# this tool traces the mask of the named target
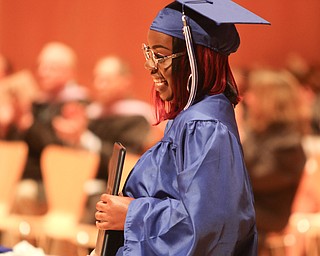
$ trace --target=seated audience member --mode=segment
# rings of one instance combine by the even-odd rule
[[[310,109],[311,115],[311,132],[304,137],[303,143],[305,151],[307,155],[308,160],[305,167],[305,171],[301,182],[299,188],[295,201],[293,211],[296,213],[316,213],[320,212],[320,191],[318,183],[320,176],[320,67],[315,65],[310,68],[310,72],[308,72],[308,76],[305,80],[308,85],[312,91],[314,95]]]
[[[42,49],[38,57],[38,67],[37,71],[39,87],[39,94],[33,105],[33,109],[34,121],[27,134],[27,141],[30,147],[30,152],[32,160],[29,162],[32,166],[25,172],[24,177],[40,178],[39,157],[43,148],[47,145],[52,143],[57,144],[61,144],[63,143],[58,137],[56,133],[54,119],[55,117],[60,115],[61,109],[65,103],[83,101],[87,100],[87,92],[85,88],[80,86],[75,82],[76,76],[76,72],[77,58],[75,53],[71,47],[59,42],[52,42],[45,45]]]
[[[299,94],[301,98],[302,102],[301,106],[303,117],[303,122],[308,123],[308,130],[304,131],[309,134],[317,134],[320,129],[319,123],[319,98],[320,84],[319,77],[320,79],[320,74],[319,70],[300,55],[296,53],[291,53],[287,56],[286,63],[286,68],[299,82]]]
[[[153,109],[148,103],[133,98],[132,93],[134,88],[132,82],[132,75],[129,65],[123,60],[115,56],[106,56],[98,61],[94,68],[94,79],[92,87],[92,102],[87,108],[87,112],[90,122],[89,129],[99,136],[103,141],[109,141],[120,140],[126,146],[129,151],[140,154],[143,152],[146,141],[147,135],[151,125],[154,121],[153,116]]]
[[[46,210],[45,197],[42,184],[42,177],[40,167],[40,157],[43,149],[50,144],[69,144],[59,137],[59,122],[54,121],[61,113],[62,106],[67,103],[69,104],[87,100],[87,90],[76,83],[76,72],[77,58],[75,53],[71,47],[59,42],[51,42],[43,46],[38,56],[37,79],[39,90],[32,106],[33,122],[26,128],[25,135],[25,139],[29,148],[29,154],[25,170],[23,176],[23,181],[19,187],[18,194],[18,199],[31,198],[31,202],[35,201],[35,205],[28,207],[21,207],[17,208],[17,212],[30,213],[42,213]],[[17,203],[17,206],[24,205],[21,203]],[[26,191],[34,191],[30,194]],[[77,117],[77,113],[72,113]],[[69,115],[70,120],[73,117]]]
[[[255,200],[255,204],[257,227],[259,235],[259,255],[264,255],[265,247],[265,239],[267,235],[273,232],[281,232],[286,226],[291,213],[292,204],[305,166],[306,158],[302,145],[302,140],[304,127],[301,122],[300,101],[298,87],[298,81],[288,72],[261,69],[252,71],[249,76],[249,82],[246,94],[244,98],[247,108],[247,113],[245,127],[246,135],[243,144],[246,165],[251,178]]]
[[[33,121],[32,108],[32,103],[35,97],[37,90],[37,86],[33,76],[30,72],[26,70],[22,70],[6,77],[0,80],[0,139],[7,140],[24,140],[25,132],[30,125]]]
[[[110,56],[106,56],[99,59],[95,65],[93,72],[94,79],[92,87],[92,94],[94,102],[88,109],[89,116],[93,118],[101,116],[113,115],[117,114],[124,115],[144,115],[148,121],[153,122],[153,114],[151,106],[145,102],[133,98],[132,96],[134,89],[132,82],[133,80],[131,70],[128,63],[116,56]]]
[[[128,151],[133,153],[140,154],[144,151],[144,146],[152,121],[152,108],[145,102],[134,99],[130,96],[132,88],[132,77],[128,65],[118,57],[110,56],[102,59],[98,61],[94,69],[94,77],[93,84],[90,88],[90,101],[86,107],[84,112],[80,114],[79,107],[71,106],[69,104],[62,109],[61,114],[55,121],[56,124],[68,122],[67,117],[70,113],[78,112],[79,120],[79,124],[57,125],[62,127],[59,131],[60,137],[64,137],[70,144],[81,145],[85,142],[91,145],[91,150],[104,153],[104,155],[109,157],[111,155],[114,142],[118,141],[125,145]],[[78,127],[74,137],[67,131],[63,132],[63,127],[74,127]],[[81,122],[81,115],[84,115]],[[106,176],[105,169],[103,175]]]
[[[91,102],[87,108],[87,115],[89,122],[89,130],[99,138],[99,143],[95,143],[106,156],[110,157],[113,147],[115,141],[121,142],[126,148],[128,152],[140,155],[142,154],[150,141],[150,133],[152,122],[154,124],[152,108],[149,104],[143,101],[135,99],[132,95],[133,88],[131,71],[128,64],[123,60],[116,56],[107,56],[100,59],[96,64],[93,71],[93,83],[91,89]],[[94,213],[95,211],[95,204],[101,193],[105,191],[105,183],[99,192],[94,186],[93,193],[88,191],[90,198],[88,201],[88,209],[83,220],[85,222],[95,223]],[[106,182],[107,176],[107,171],[106,164],[101,164],[98,173],[97,180]],[[100,159],[105,162],[110,158],[104,159]]]

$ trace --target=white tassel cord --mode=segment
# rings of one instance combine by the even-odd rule
[[[198,79],[198,73],[196,60],[192,42],[192,38],[190,28],[187,24],[186,17],[183,13],[182,20],[184,25],[183,27],[183,31],[186,43],[187,50],[188,54],[191,71],[191,74],[188,80],[188,85],[189,87],[190,77],[191,79],[191,86],[189,90],[189,98],[187,103],[183,110],[185,110],[191,106],[196,96]]]

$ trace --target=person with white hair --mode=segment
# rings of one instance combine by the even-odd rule
[[[45,195],[43,189],[40,165],[40,158],[42,151],[47,145],[52,144],[75,146],[72,142],[76,140],[74,130],[79,129],[71,124],[75,123],[80,124],[85,128],[87,124],[84,115],[84,105],[81,103],[88,100],[88,94],[87,89],[76,82],[77,64],[77,57],[75,51],[69,46],[61,42],[54,41],[46,43],[38,54],[37,61],[36,79],[38,86],[38,91],[32,105],[32,110],[33,120],[28,127],[25,127],[25,132],[24,139],[28,145],[29,151],[27,162],[22,178],[22,188],[27,184],[33,184],[34,189],[29,190],[37,192],[28,198],[31,198],[30,207],[24,207],[25,204],[18,201],[16,208],[18,212],[39,214],[46,211],[46,204]],[[22,199],[26,196],[24,188],[20,194],[18,189],[18,198]],[[65,115],[66,120],[61,120],[61,115]]]

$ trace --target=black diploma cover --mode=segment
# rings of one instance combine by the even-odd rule
[[[126,151],[125,147],[118,142],[114,143],[113,152],[109,162],[108,173],[107,191],[105,192],[108,194],[115,195],[119,195],[119,190],[122,172],[124,164],[125,157]],[[111,256],[115,255],[119,247],[123,246],[123,231],[99,230],[97,239],[96,244],[95,252],[97,256]]]

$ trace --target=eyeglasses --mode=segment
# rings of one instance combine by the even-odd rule
[[[173,59],[184,55],[185,54],[184,52],[176,53],[166,56],[156,53],[147,45],[143,43],[142,46],[143,53],[147,61],[152,60],[153,63],[155,68],[158,68],[158,64],[163,64],[166,60],[171,59]]]

